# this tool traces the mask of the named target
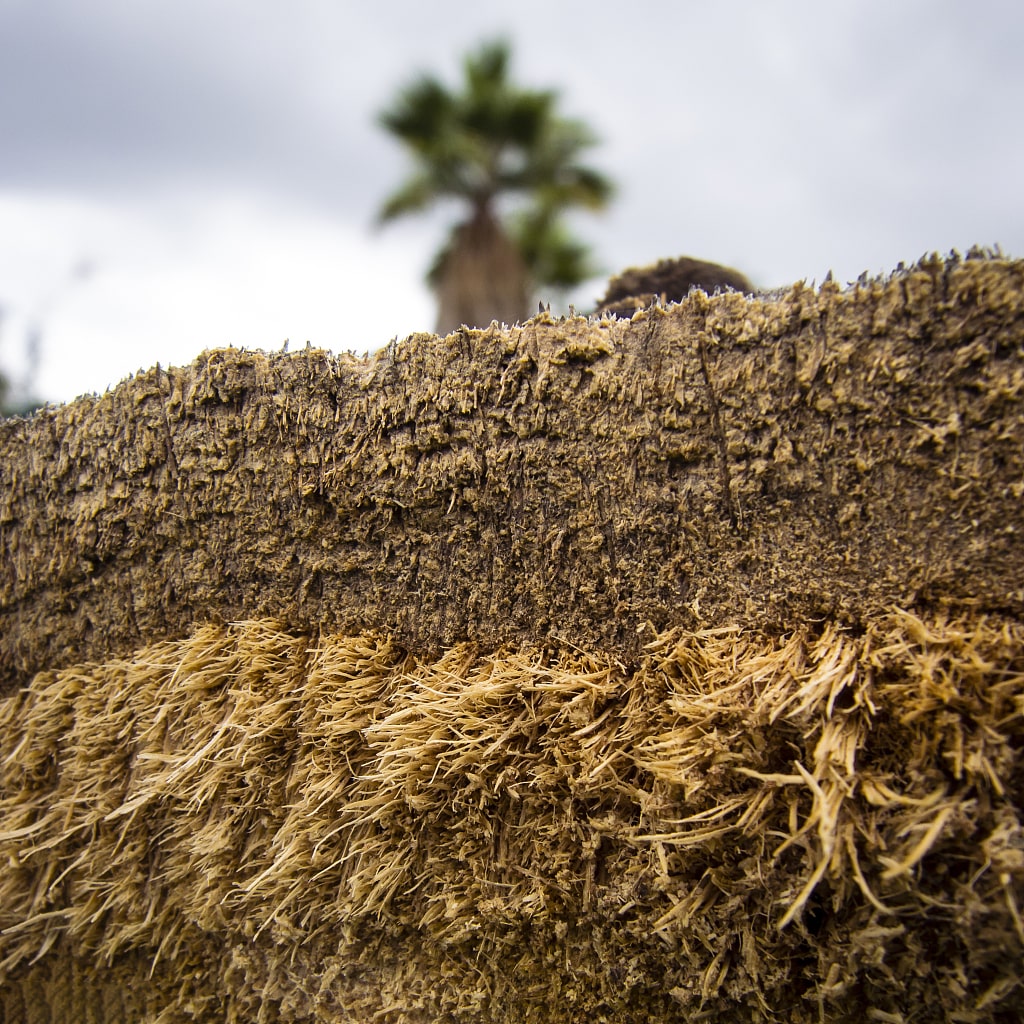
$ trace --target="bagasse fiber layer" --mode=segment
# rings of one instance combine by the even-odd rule
[[[818,617],[859,624],[893,606],[973,605],[1019,616],[1024,610],[1024,419],[1024,263],[992,259],[934,260],[892,278],[848,289],[796,287],[778,297],[704,296],[622,320],[536,319],[521,327],[414,337],[366,361],[314,351],[278,356],[232,351],[209,352],[187,368],[144,372],[109,393],[0,425],[0,685],[23,686],[38,670],[125,654],[146,643],[185,636],[198,623],[269,617],[297,627],[351,633],[378,628],[420,651],[470,639],[488,645],[553,637],[636,656],[638,626],[743,624],[773,632]]]
[[[1024,1013],[1021,802],[1024,263],[981,257],[927,261],[888,280],[754,297],[701,295],[624,320],[540,317],[520,327],[410,338],[367,360],[325,354],[206,353],[189,368],[146,371],[109,393],[0,427],[0,1022],[63,1021],[1018,1021]]]
[[[0,709],[3,796],[0,811],[0,1020],[133,1021],[1018,1021],[1022,1005],[1024,625],[984,618],[930,621],[896,611],[857,636],[834,626],[771,637],[745,629],[672,630],[650,637],[635,668],[567,646],[480,651],[463,643],[435,660],[415,658],[380,635],[306,636],[262,620],[202,628],[189,638],[143,648],[130,658],[42,673]]]

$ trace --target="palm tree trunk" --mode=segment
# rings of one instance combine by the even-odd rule
[[[470,220],[455,229],[452,243],[442,265],[437,288],[439,310],[436,331],[442,336],[462,326],[485,327],[492,321],[511,324],[525,319],[529,313],[529,283],[527,269],[519,250],[487,206],[480,205]]]

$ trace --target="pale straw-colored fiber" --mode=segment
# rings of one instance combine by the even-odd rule
[[[417,659],[378,635],[309,637],[262,620],[201,629],[187,639],[141,649],[129,658],[41,674],[0,707],[3,770],[0,809],[0,927],[5,1021],[70,1020],[48,979],[58,961],[93,979],[93,998],[111,999],[105,974],[147,1005],[146,1020],[940,1020],[1006,1020],[1021,1004],[1020,967],[1024,953],[1024,838],[1020,818],[1024,729],[1024,628],[998,619],[925,620],[896,609],[859,636],[832,625],[773,637],[735,627],[651,634],[632,669],[607,654],[554,645],[485,651],[463,644],[432,660]],[[50,1015],[32,1016],[18,1007],[41,994],[51,1002]]]

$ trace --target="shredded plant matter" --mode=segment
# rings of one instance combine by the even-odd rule
[[[295,1022],[379,1024],[854,1024],[1016,1024],[1024,1018],[1024,546],[1024,262],[975,250],[900,268],[890,277],[753,295],[702,293],[624,317],[537,317],[523,324],[398,340],[370,357],[226,350],[205,352],[190,366],[146,371],[106,393],[0,424],[0,1024]]]
[[[636,662],[640,626],[699,628],[738,625],[780,634],[814,619],[860,625],[896,606],[966,608],[1024,617],[1024,263],[975,252],[965,259],[930,257],[885,279],[793,287],[773,295],[691,293],[683,302],[639,311],[630,319],[539,316],[520,326],[406,338],[363,360],[313,349],[288,354],[219,350],[204,353],[189,366],[150,369],[104,394],[0,423],[0,697],[26,685],[39,671],[126,656],[142,646],[187,635],[197,624],[265,618],[308,631],[385,633],[415,652],[435,652],[472,640],[488,649],[545,643],[549,636]]]
[[[131,657],[41,673],[0,706],[0,1021],[21,1021],[45,992],[52,1021],[62,984],[102,1020],[431,1021],[1012,1021],[1021,1016],[1024,915],[1024,625],[995,617],[925,618],[897,609],[861,632],[825,623],[774,636],[738,626],[648,633],[639,662],[626,666],[607,653],[554,643],[484,650],[462,643],[433,658],[414,656],[383,634],[309,635],[263,620],[200,628],[189,639],[143,647]]]

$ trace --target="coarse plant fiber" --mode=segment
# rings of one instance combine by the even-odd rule
[[[1024,730],[1024,625],[994,618],[931,619],[896,609],[859,634],[829,624],[775,637],[737,627],[651,634],[632,670],[610,656],[562,645],[480,651],[465,643],[434,659],[418,659],[380,635],[305,635],[264,620],[203,627],[187,639],[142,648],[129,658],[47,672],[0,705],[0,857],[0,1020],[83,1020],[58,1012],[74,1003],[100,1021],[363,1021],[1016,1021],[1024,1004],[1024,831],[1021,826]]]
[[[951,606],[1024,615],[1024,262],[978,257],[927,260],[888,279],[757,296],[692,294],[680,304],[641,311],[629,320],[539,317],[521,326],[412,337],[364,360],[316,351],[272,355],[226,350],[206,353],[189,367],[149,370],[104,394],[0,425],[0,692],[26,684],[36,671],[121,655],[211,621],[274,617],[294,627],[350,633],[381,629],[416,650],[438,650],[468,639],[487,645],[554,638],[638,656],[638,628],[742,624],[777,633],[818,617],[857,625],[890,608]]]
[[[1024,688],[1024,263],[977,252],[928,258],[885,279],[751,296],[701,293],[621,319],[541,316],[520,326],[411,337],[369,358],[208,351],[188,367],[145,371],[108,393],[0,424],[0,1024],[144,1021],[491,1022],[1016,1022],[1024,1017],[1024,836],[1021,831]]]

